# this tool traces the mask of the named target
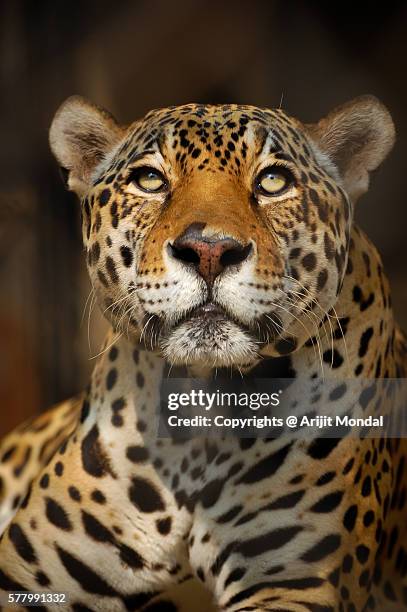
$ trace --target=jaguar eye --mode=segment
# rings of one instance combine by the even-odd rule
[[[278,195],[287,189],[293,183],[293,178],[287,169],[275,166],[264,168],[258,176],[255,182],[255,190],[264,195]]]
[[[135,184],[139,188],[144,191],[153,193],[161,191],[167,187],[167,182],[163,175],[157,170],[153,168],[149,167],[141,167],[136,169],[131,173],[129,182]]]

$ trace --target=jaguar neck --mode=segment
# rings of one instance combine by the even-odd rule
[[[159,402],[160,386],[165,366],[164,360],[155,354],[136,346],[126,338],[122,337],[114,341],[114,333],[110,330],[105,343],[106,347],[98,360],[93,372],[81,420],[88,420],[86,412],[91,412],[91,420],[100,427],[104,427],[112,431],[134,431],[134,428],[141,433],[149,435],[155,435],[154,426]]]

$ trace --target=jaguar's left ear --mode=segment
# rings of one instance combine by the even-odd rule
[[[334,165],[338,171],[344,187],[353,202],[368,190],[370,172],[376,169],[385,158],[393,146],[395,139],[395,128],[391,117],[385,106],[374,96],[367,95],[356,98],[334,110],[316,124],[305,126],[317,146],[328,158]]]

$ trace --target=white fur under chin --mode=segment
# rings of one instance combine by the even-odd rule
[[[174,365],[197,365],[213,367],[244,366],[254,362],[258,357],[258,348],[257,343],[234,323],[226,320],[197,320],[192,319],[182,324],[173,331],[169,335],[162,343],[161,349],[165,358]]]

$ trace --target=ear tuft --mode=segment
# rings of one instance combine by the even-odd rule
[[[353,201],[357,200],[368,189],[369,181],[369,173],[376,169],[385,158],[391,149],[395,140],[395,128],[391,117],[385,106],[375,96],[366,95],[357,98],[335,109],[316,124],[307,126],[308,131],[319,148],[335,165],[342,179],[344,187]]]
[[[108,152],[118,143],[123,134],[123,130],[116,122],[112,115],[83,98],[79,96],[72,96],[65,101],[57,111],[50,128],[49,139],[52,151],[65,174],[67,187],[79,196],[83,195],[88,188],[93,170],[105,157]]]

